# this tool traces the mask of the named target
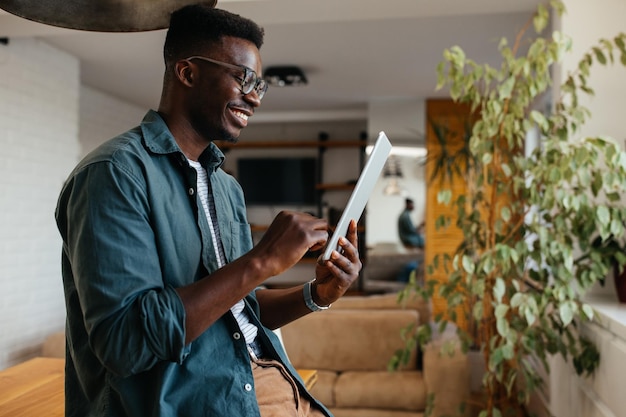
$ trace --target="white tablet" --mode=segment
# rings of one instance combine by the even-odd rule
[[[353,191],[332,235],[327,244],[322,257],[323,260],[328,260],[333,250],[338,249],[338,241],[341,236],[345,236],[351,219],[358,221],[362,214],[371,193],[378,179],[391,150],[392,146],[384,132],[381,131]]]

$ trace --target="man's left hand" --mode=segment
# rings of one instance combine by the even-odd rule
[[[324,261],[320,259],[316,267],[316,279],[314,285],[313,296],[314,300],[318,305],[325,306],[330,305],[344,294],[358,277],[362,264],[359,256],[357,238],[357,224],[353,219],[349,225],[346,237],[341,237],[338,243],[340,251],[334,250],[331,255],[329,260]]]

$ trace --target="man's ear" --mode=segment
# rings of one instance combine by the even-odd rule
[[[193,86],[194,72],[194,68],[190,62],[186,60],[182,60],[175,63],[175,72],[176,76],[181,83],[189,87]]]

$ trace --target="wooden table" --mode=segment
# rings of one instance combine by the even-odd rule
[[[0,417],[64,417],[64,359],[58,358],[35,358],[0,372]],[[309,389],[317,380],[317,372],[313,370],[298,370]]]
[[[303,369],[297,369],[297,371],[300,376],[303,380],[305,384],[306,389],[309,390],[314,386],[317,381],[318,376],[317,374],[317,370]]]
[[[64,417],[64,359],[54,358],[35,358],[0,372],[0,417]]]

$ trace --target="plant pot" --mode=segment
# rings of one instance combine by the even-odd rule
[[[616,267],[614,275],[614,280],[617,296],[620,303],[626,303],[626,268],[622,269],[622,271],[618,273],[618,269]]]

